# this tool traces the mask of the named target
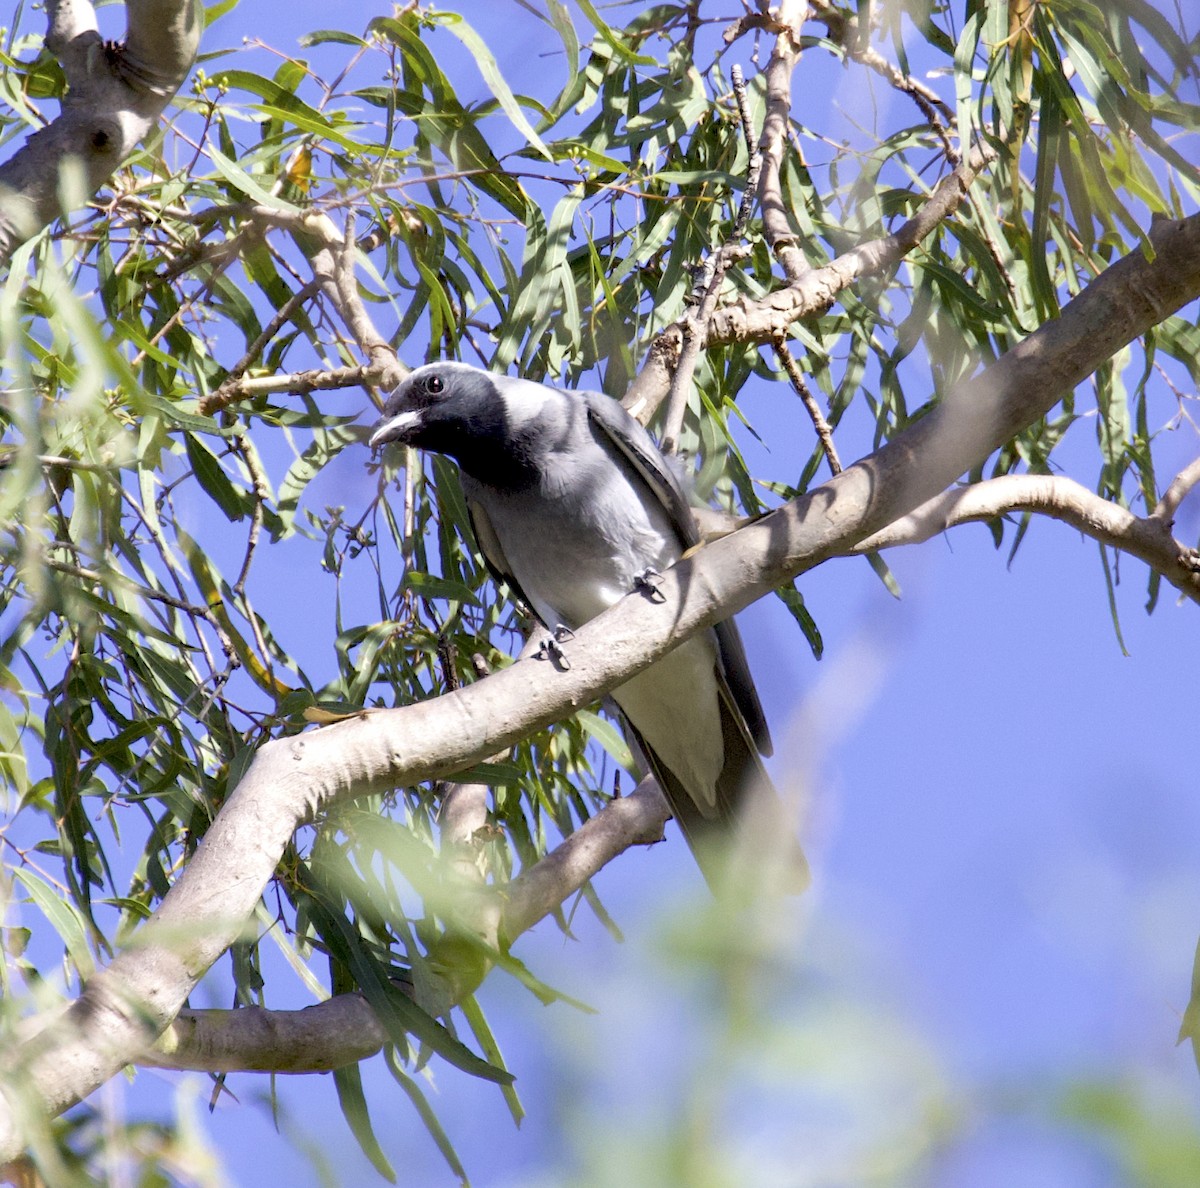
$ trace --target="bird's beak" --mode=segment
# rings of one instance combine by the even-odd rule
[[[371,449],[376,449],[385,444],[395,441],[404,441],[407,435],[418,427],[422,418],[419,410],[406,410],[391,416],[386,415],[376,424],[368,443]]]

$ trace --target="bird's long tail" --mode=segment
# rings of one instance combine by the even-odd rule
[[[721,898],[802,892],[810,882],[808,863],[795,836],[795,822],[771,781],[754,743],[748,736],[740,714],[723,693],[719,707],[725,760],[716,784],[716,812],[706,816],[678,777],[626,719],[627,728],[645,764],[657,780],[711,890]]]

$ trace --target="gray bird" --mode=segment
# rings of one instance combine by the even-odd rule
[[[528,605],[550,632],[573,631],[637,588],[653,597],[655,578],[700,540],[681,483],[646,431],[616,401],[599,393],[566,391],[530,381],[495,375],[463,363],[441,362],[415,369],[393,392],[369,441],[372,449],[396,441],[447,455],[457,461],[474,535],[490,571]],[[715,886],[733,828],[750,808],[765,806],[772,821],[781,822],[784,814],[758,756],[771,754],[771,741],[737,629],[731,619],[692,638],[612,692],[635,744],[660,785],[708,881]],[[786,883],[797,885],[807,876],[798,845],[788,844]]]

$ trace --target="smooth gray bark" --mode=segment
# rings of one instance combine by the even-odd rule
[[[63,200],[89,200],[150,131],[186,77],[198,49],[204,16],[199,0],[129,0],[127,4],[127,33],[124,42],[105,44],[97,29],[94,8],[85,0],[51,0],[47,5],[49,23],[46,44],[62,65],[69,86],[58,118],[31,136],[12,158],[0,165],[0,264],[6,264],[20,245],[63,213]],[[79,187],[64,195],[62,181],[70,163],[78,170]]]

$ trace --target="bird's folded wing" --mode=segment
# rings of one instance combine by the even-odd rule
[[[515,577],[485,508],[479,501],[466,497],[467,512],[472,531],[488,570],[497,584],[506,584],[519,601],[532,610],[532,604]]]
[[[682,484],[642,426],[616,401],[601,393],[583,392],[582,396],[586,403],[590,419],[597,430],[638,474],[666,511],[684,551],[699,543],[699,533]],[[758,697],[739,633],[733,621],[727,620],[715,626],[722,674],[758,750],[765,755],[772,754],[772,745],[764,713]]]

